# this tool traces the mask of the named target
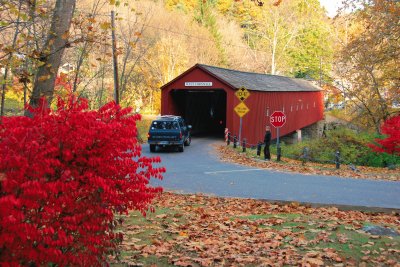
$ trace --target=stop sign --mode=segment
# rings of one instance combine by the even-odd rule
[[[274,111],[270,117],[270,121],[271,125],[272,125],[276,128],[280,128],[281,127],[285,124],[286,120],[286,115],[281,111]]]

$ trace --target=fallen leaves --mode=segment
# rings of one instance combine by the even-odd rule
[[[335,207],[313,208],[294,203],[279,205],[251,199],[221,198],[198,195],[179,195],[166,192],[162,194],[155,204],[160,212],[144,218],[133,213],[125,219],[129,222],[123,230],[125,237],[121,248],[124,252],[124,262],[144,263],[144,266],[151,266],[156,259],[176,266],[298,266],[353,266],[366,262],[376,265],[394,266],[400,260],[399,251],[399,238],[374,239],[368,233],[361,231],[364,223],[372,224],[389,225],[399,231],[400,226],[399,217],[395,215],[376,213],[365,213],[357,211],[342,211]],[[352,240],[353,236],[361,236],[364,241]]]
[[[353,178],[358,179],[370,179],[381,180],[400,181],[400,174],[399,170],[391,170],[383,168],[377,168],[361,166],[357,166],[358,172],[355,172],[345,165],[342,165],[341,169],[338,170],[332,165],[307,162],[307,166],[303,166],[300,161],[287,158],[282,158],[281,163],[273,160],[269,161],[262,161],[261,158],[256,158],[252,157],[247,154],[241,153],[231,147],[223,145],[218,145],[216,148],[222,161],[230,162],[258,168],[262,168],[285,172],[294,172],[309,175],[317,175],[336,176]]]
[[[324,261],[320,258],[320,253],[316,252],[310,252],[306,254],[302,261],[302,265],[303,265],[307,266],[309,263],[309,266],[322,266],[324,265]]]

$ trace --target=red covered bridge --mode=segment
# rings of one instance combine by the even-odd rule
[[[280,136],[287,135],[319,121],[323,119],[323,95],[320,88],[305,80],[280,76],[238,71],[200,64],[196,65],[161,87],[162,92],[161,101],[161,115],[173,114],[182,116],[193,127],[192,134],[223,135],[225,127],[233,134],[239,135],[240,118],[233,109],[241,102],[234,93],[244,86],[251,94],[244,102],[250,111],[242,118],[242,138],[246,138],[249,144],[255,144],[263,139],[265,128],[269,123],[269,116],[275,111],[283,111],[286,115],[286,123],[280,130]],[[272,137],[276,139],[276,133],[272,127]]]

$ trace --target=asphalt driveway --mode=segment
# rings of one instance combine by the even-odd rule
[[[191,145],[182,153],[171,150],[161,150],[151,154],[148,145],[143,145],[143,155],[148,156],[156,155],[161,157],[161,166],[165,166],[167,170],[162,181],[151,180],[153,185],[159,185],[168,190],[172,190],[184,193],[204,193],[218,196],[252,198],[285,201],[294,201],[321,204],[330,204],[400,209],[400,182],[371,180],[365,180],[328,176],[308,175],[289,173],[253,168],[231,163],[227,163],[219,161],[214,145],[223,144],[222,141],[208,138],[194,138]]]

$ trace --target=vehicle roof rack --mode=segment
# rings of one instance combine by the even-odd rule
[[[173,115],[162,115],[157,118],[159,119],[165,118],[176,119],[180,117],[181,116]]]

